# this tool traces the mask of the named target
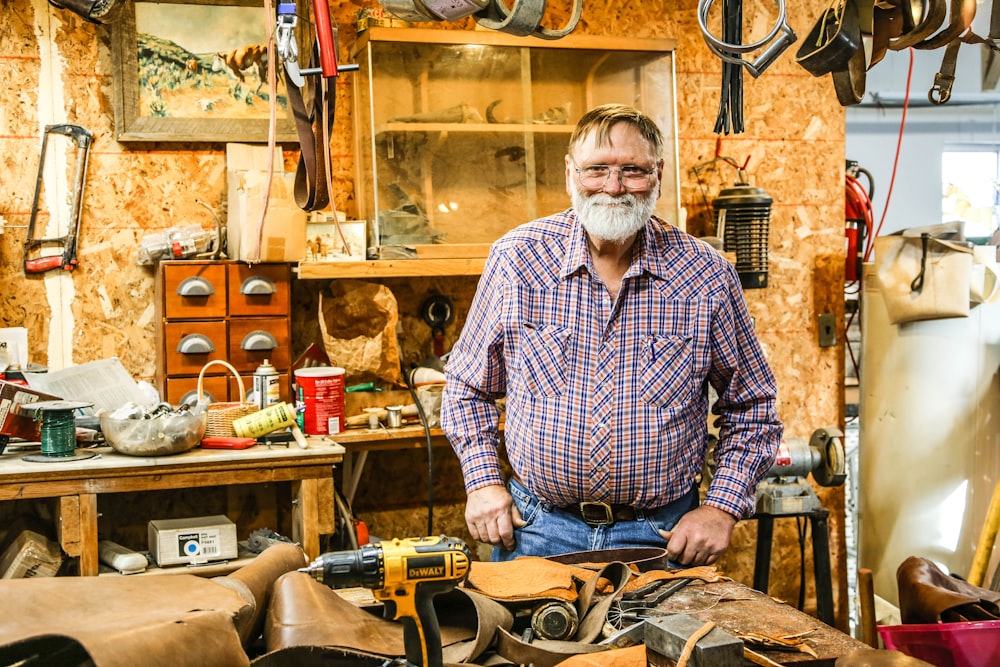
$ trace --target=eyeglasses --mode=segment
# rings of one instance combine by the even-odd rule
[[[635,165],[624,165],[616,169],[606,165],[597,164],[579,167],[573,162],[580,185],[585,188],[596,191],[604,188],[611,176],[616,173],[619,181],[626,190],[633,191],[639,191],[647,188],[650,183],[650,176],[655,172],[655,168],[648,169]]]

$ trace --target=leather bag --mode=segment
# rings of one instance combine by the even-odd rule
[[[926,557],[910,556],[897,568],[897,582],[901,620],[905,624],[918,624],[1000,620],[1000,593],[979,587],[945,573]]]
[[[968,242],[937,237],[931,231],[924,231],[916,236],[901,234],[877,237],[874,242],[876,275],[890,321],[895,325],[916,321],[969,316],[973,252],[972,245]]]

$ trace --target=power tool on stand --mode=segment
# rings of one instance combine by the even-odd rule
[[[821,502],[815,491],[806,479],[810,473],[818,484],[825,487],[841,486],[846,479],[846,458],[843,442],[843,433],[835,428],[821,428],[814,431],[808,443],[804,439],[790,438],[782,440],[775,463],[757,488],[756,512],[765,514],[780,515],[812,512],[821,508]]]
[[[806,478],[811,474],[820,487],[842,486],[846,478],[846,455],[843,443],[843,434],[838,428],[824,427],[815,430],[808,441],[800,438],[782,438],[775,462],[758,486],[756,497],[756,513],[777,516],[800,514],[818,511],[822,506],[819,497]],[[706,480],[710,481],[715,471],[715,442],[713,437],[703,471]]]
[[[443,660],[440,630],[433,605],[433,596],[452,590],[466,579],[470,568],[471,556],[467,545],[458,538],[443,536],[397,539],[364,545],[356,550],[329,552],[321,555],[308,566],[299,570],[332,588],[363,587],[371,589],[375,598],[383,602],[385,617],[394,620],[401,620],[404,628],[404,644],[407,663],[421,667],[443,667]]]

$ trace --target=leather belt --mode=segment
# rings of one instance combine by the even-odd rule
[[[619,521],[637,521],[645,511],[629,505],[619,504],[611,504],[593,501],[586,501],[558,508],[579,518],[592,527],[609,526]]]
[[[286,87],[299,138],[300,154],[296,172],[294,196],[299,207],[306,211],[322,210],[330,204],[330,195],[327,182],[326,157],[329,151],[326,140],[332,128],[335,114],[335,97],[332,80],[327,91],[327,81],[317,74],[306,79],[305,93],[293,83],[288,82]],[[318,42],[312,50],[311,68],[318,67],[320,58]]]

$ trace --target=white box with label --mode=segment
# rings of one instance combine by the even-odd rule
[[[236,558],[238,553],[235,523],[223,515],[176,519],[151,520],[148,524],[149,550],[160,567],[181,564],[200,564],[209,562]]]

